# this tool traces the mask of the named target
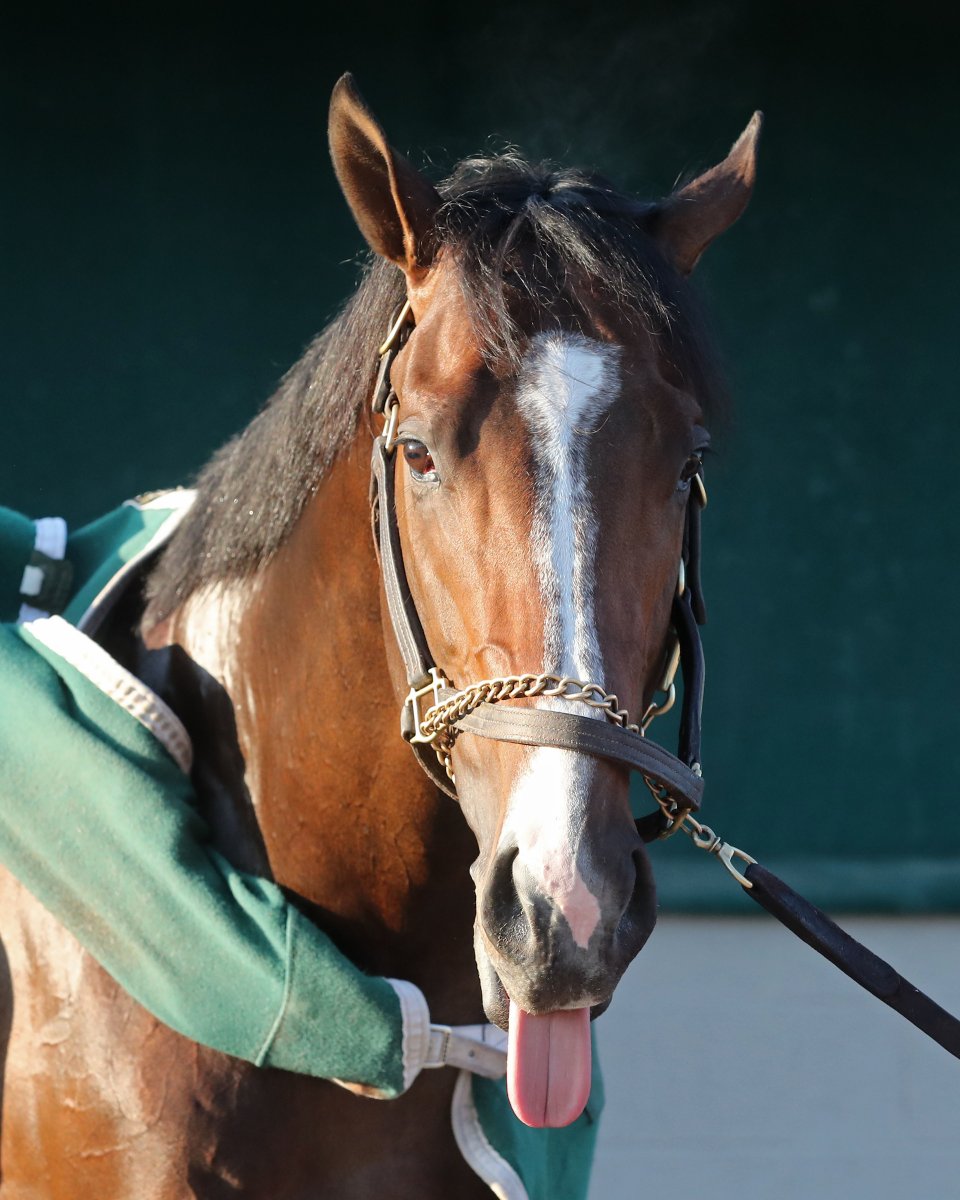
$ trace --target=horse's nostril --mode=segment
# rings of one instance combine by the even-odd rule
[[[556,953],[568,935],[582,952],[593,942],[592,954],[617,957],[622,944],[641,945],[655,918],[654,882],[647,854],[640,845],[620,855],[606,855],[602,872],[591,868],[587,858],[567,872],[533,873],[515,843],[500,847],[478,880],[478,904],[481,927],[500,953],[513,957]],[[594,943],[594,933],[601,934],[600,940]]]
[[[621,917],[621,923],[626,920],[635,925],[647,925],[647,936],[656,919],[656,892],[654,876],[646,850],[642,847],[638,847],[632,853],[635,872],[634,887]]]
[[[522,918],[522,910],[513,870],[519,852],[516,845],[499,850],[496,854],[483,890],[482,911],[483,924],[488,934],[500,941],[516,940],[518,931],[517,927]]]

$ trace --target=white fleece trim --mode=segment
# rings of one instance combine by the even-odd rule
[[[192,504],[196,495],[195,489],[185,488],[177,488],[152,494],[141,500],[134,498],[124,502],[124,507],[134,507],[144,511],[151,511],[157,509],[186,511]]]
[[[195,489],[177,489],[159,495],[142,504],[134,500],[126,501],[124,505],[147,511],[158,509],[169,510],[170,514],[162,523],[144,546],[118,570],[97,595],[77,622],[77,628],[85,633],[94,633],[103,615],[101,611],[106,601],[118,594],[124,580],[137,569],[141,562],[169,539],[188,511],[196,496]]]
[[[193,752],[190,737],[179,719],[160,697],[117,662],[100,646],[58,615],[26,622],[24,627],[31,635],[76,669],[105,694],[141,723],[164,747],[184,773],[188,774],[192,765]]]
[[[62,517],[47,517],[34,520],[35,532],[34,549],[57,561],[61,561],[65,556],[67,540],[67,523]],[[38,596],[43,584],[43,569],[27,565],[24,570],[19,593],[26,596]],[[27,603],[23,603],[18,614],[18,623],[21,624],[49,616],[48,612],[39,609]]]
[[[466,1162],[485,1183],[499,1200],[529,1200],[525,1186],[513,1167],[496,1151],[484,1133],[473,1098],[472,1089],[472,1075],[467,1071],[461,1071],[454,1089],[451,1110],[451,1120],[455,1140]]]
[[[420,989],[409,981],[389,978],[387,982],[392,986],[400,1002],[402,1021],[403,1092],[409,1088],[419,1073],[427,1059],[430,1045],[430,1015],[426,1000]]]

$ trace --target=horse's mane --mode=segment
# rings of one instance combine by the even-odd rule
[[[668,263],[645,228],[657,206],[628,198],[600,177],[575,170],[530,165],[514,151],[464,160],[438,189],[443,200],[434,225],[437,244],[455,256],[477,331],[492,362],[507,366],[518,357],[521,335],[513,315],[519,307],[542,328],[561,312],[588,327],[598,304],[615,307],[619,320],[652,333],[677,372],[709,412],[722,400],[722,384],[702,318],[688,285]],[[376,349],[405,293],[404,275],[393,265],[377,258],[367,266],[355,295],[282,379],[275,393],[249,425],[215,454],[196,479],[197,498],[149,579],[147,624],[162,619],[204,585],[248,576],[269,560],[283,543],[339,452],[353,441],[362,407],[370,398],[376,366]]]

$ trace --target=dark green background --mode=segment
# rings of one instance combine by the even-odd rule
[[[465,152],[511,141],[536,154],[591,165],[648,196],[665,192],[678,175],[719,159],[757,106],[768,114],[758,190],[746,219],[711,251],[700,273],[734,385],[735,413],[711,465],[706,557],[708,589],[707,820],[827,905],[872,908],[960,908],[956,594],[960,581],[954,452],[960,438],[957,409],[958,29],[946,6],[731,3],[572,5],[536,2],[519,6],[237,6],[42,6],[0,17],[0,248],[3,276],[0,346],[4,437],[0,502],[81,522],[137,491],[185,480],[248,417],[353,286],[361,244],[333,181],[324,145],[327,96],[341,70],[351,68],[396,143],[436,173]],[[655,849],[667,908],[746,904],[718,868],[684,845]]]

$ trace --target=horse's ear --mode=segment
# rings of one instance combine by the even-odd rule
[[[348,72],[339,79],[332,93],[329,120],[329,141],[334,168],[341,187],[362,233],[373,250],[408,271],[427,265],[430,255],[430,238],[434,215],[441,202],[432,184],[389,144],[380,125],[361,97],[352,76]]]
[[[751,196],[755,180],[757,146],[762,125],[762,113],[757,111],[724,160],[670,196],[655,209],[651,223],[651,230],[682,274],[689,274],[708,245],[735,222],[744,210]]]

